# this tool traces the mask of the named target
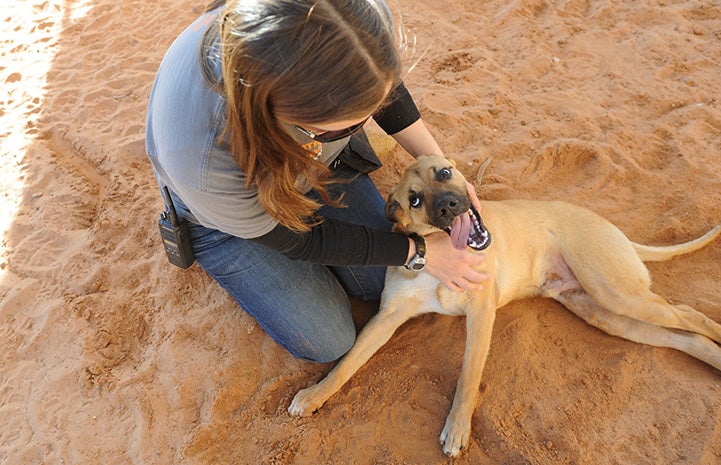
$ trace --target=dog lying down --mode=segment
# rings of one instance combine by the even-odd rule
[[[617,228],[608,221],[586,209],[559,201],[481,201],[483,222],[478,218],[462,221],[473,226],[462,230],[467,241],[482,241],[484,231],[475,230],[485,224],[493,239],[483,268],[493,277],[478,291],[452,292],[428,274],[399,267],[389,267],[379,312],[361,331],[353,347],[321,382],[297,393],[288,410],[293,415],[308,416],[323,405],[392,335],[397,328],[412,317],[429,312],[466,316],[466,349],[454,400],[440,437],[444,452],[454,457],[469,444],[472,416],[489,347],[496,309],[516,299],[533,296],[551,297],[590,324],[610,334],[641,343],[681,350],[721,371],[721,325],[687,305],[673,305],[649,290],[651,281],[643,261],[661,261],[703,248],[721,233],[721,224],[699,238],[679,245],[656,247],[633,243]],[[467,194],[466,181],[451,161],[439,156],[420,157],[409,167],[389,196],[386,212],[398,231],[426,235],[462,223],[454,217],[466,215],[475,216]],[[450,230],[454,240],[461,234]]]

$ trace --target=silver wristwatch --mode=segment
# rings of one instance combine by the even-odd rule
[[[427,261],[425,256],[426,248],[425,242],[424,238],[412,232],[409,236],[415,243],[416,250],[414,255],[409,262],[405,267],[409,270],[418,272],[424,269]]]

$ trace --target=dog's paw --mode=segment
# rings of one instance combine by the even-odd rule
[[[316,394],[316,386],[312,386],[310,387],[299,391],[293,399],[288,409],[289,415],[304,417],[310,416],[322,406],[325,400],[319,400]]]
[[[455,422],[449,417],[446,421],[444,428],[440,436],[440,442],[443,446],[443,451],[447,456],[452,457],[458,456],[460,452],[467,448],[470,435],[470,422]]]

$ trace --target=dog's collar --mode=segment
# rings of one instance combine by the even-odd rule
[[[467,240],[467,246],[477,251],[483,250],[490,246],[491,242],[491,235],[483,223],[482,218],[478,212],[472,204],[468,212],[471,222],[471,230]],[[446,232],[450,234],[450,228],[446,228]]]

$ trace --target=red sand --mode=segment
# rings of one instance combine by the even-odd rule
[[[145,108],[154,73],[169,43],[202,10],[202,2],[12,0],[4,2],[0,31],[2,236],[0,277],[0,462],[7,464],[447,464],[437,440],[449,407],[462,359],[464,319],[428,315],[409,322],[319,413],[308,419],[290,418],[285,411],[295,391],[320,379],[331,367],[294,360],[268,337],[198,266],[184,272],[166,263],[154,225],[161,203],[143,147]],[[472,180],[484,159],[493,159],[479,192],[485,198],[564,199],[590,208],[612,220],[635,241],[665,245],[694,238],[721,221],[721,79],[721,9],[706,2],[496,0],[491,2],[400,0],[392,4],[419,42],[408,63],[418,62],[405,80],[444,150]],[[499,311],[469,448],[454,464],[717,464],[721,462],[721,373],[681,353],[627,342],[592,329],[553,301],[534,299],[513,303]],[[699,252],[651,267],[655,290],[672,301],[689,304],[721,322],[721,242]],[[385,194],[411,158],[399,148],[379,148],[386,166],[374,175]]]

